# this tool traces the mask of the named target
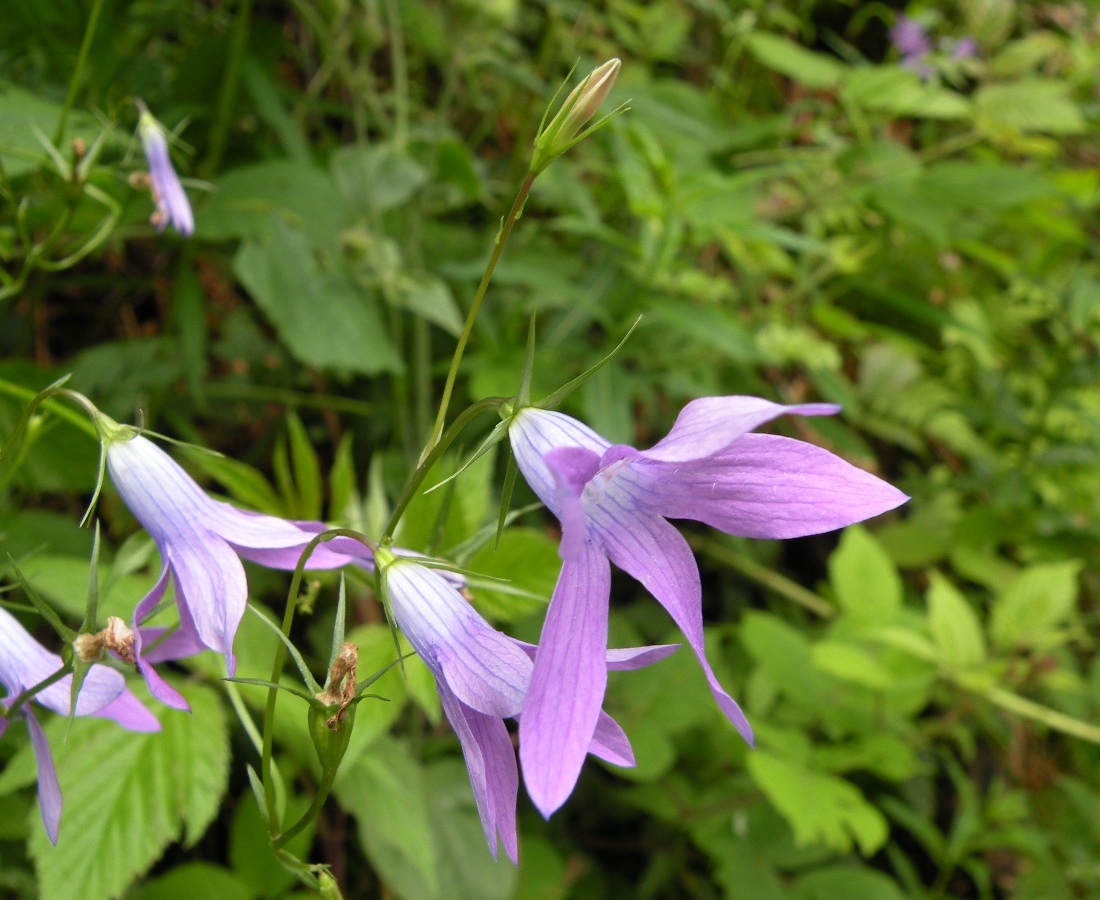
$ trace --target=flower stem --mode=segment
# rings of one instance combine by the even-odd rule
[[[430,435],[420,458],[421,466],[439,442],[443,429],[462,357],[475,320],[504,246],[515,223],[520,216],[537,173],[529,172],[521,186],[496,238],[493,250],[470,308],[451,363],[437,416]]]
[[[490,409],[497,409],[504,402],[504,398],[487,398],[470,406],[459,415],[444,435],[428,448],[407,484],[387,523],[381,541],[385,542],[392,538],[401,517],[415,496],[416,492],[431,469],[461,431],[475,416]]]
[[[754,581],[823,618],[832,618],[837,614],[835,608],[813,592],[780,574],[754,561],[719,542],[712,539],[691,537],[688,541],[695,549],[732,568]]]
[[[90,16],[85,31],[76,63],[74,67],[54,138],[54,145],[60,144],[64,136],[68,118],[71,112],[87,61],[91,45],[101,11],[104,4],[103,0],[94,0]]]
[[[252,0],[240,0],[235,18],[228,51],[228,56],[221,81],[221,88],[214,114],[214,121],[210,136],[208,151],[202,167],[203,172],[207,177],[217,172],[226,146],[238,85],[241,79],[240,69],[246,46],[251,14]]]

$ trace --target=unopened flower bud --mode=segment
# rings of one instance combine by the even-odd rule
[[[614,85],[622,62],[617,58],[612,58],[594,70],[572,90],[549,125],[541,129],[535,141],[535,150],[530,170],[536,174],[544,170],[552,160],[563,154],[588,133],[581,131],[599,110]]]

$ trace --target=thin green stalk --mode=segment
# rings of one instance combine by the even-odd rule
[[[793,581],[722,544],[712,539],[691,537],[688,541],[695,549],[720,562],[738,571],[752,580],[823,618],[833,618],[837,613],[836,609],[816,594]]]
[[[443,437],[425,451],[420,463],[405,487],[401,497],[395,506],[382,536],[382,543],[391,539],[404,512],[415,496],[417,490],[430,470],[461,431],[475,416],[489,409],[497,409],[504,400],[501,398],[487,398],[470,406],[459,415]]]
[[[268,814],[269,832],[273,838],[280,834],[280,828],[275,799],[275,787],[272,774],[273,758],[274,727],[279,685],[287,651],[285,641],[278,641],[272,665],[272,671],[265,708],[261,754],[261,777]],[[314,537],[306,546],[293,574],[281,629],[284,636],[289,639],[306,563],[318,545],[338,537],[348,537],[367,545],[362,535],[350,529],[330,529]]]
[[[504,247],[514,225],[520,216],[536,174],[529,172],[519,190],[509,213],[503,223],[468,315],[451,363],[437,416],[427,443],[421,455],[421,465],[438,443],[442,433],[463,353],[472,331],[473,325]]]
[[[277,851],[282,848],[314,820],[319,814],[331,791],[338,769],[334,769],[325,773],[316,791],[309,807],[299,820],[291,827],[272,840],[272,849]]]
[[[101,11],[105,0],[94,0],[92,10],[86,27],[78,57],[74,68],[53,141],[55,145],[59,145],[64,136],[68,118],[73,107],[90,51],[91,44]]]
[[[222,87],[215,110],[208,151],[201,170],[207,177],[218,171],[228,138],[243,57],[245,51],[252,7],[252,0],[240,0],[230,41],[226,66],[222,76]]]
[[[393,139],[398,150],[404,150],[408,139],[409,107],[409,89],[408,68],[400,16],[395,0],[387,0],[386,5],[387,18],[391,36],[390,46],[391,52],[391,70],[394,82],[393,93],[395,113]]]

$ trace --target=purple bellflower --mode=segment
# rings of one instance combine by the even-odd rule
[[[753,733],[738,704],[720,685],[704,654],[700,575],[688,543],[665,518],[690,518],[737,536],[782,539],[834,530],[890,510],[908,499],[900,491],[821,448],[785,437],[748,432],[781,414],[826,415],[839,411],[828,403],[784,406],[754,397],[729,396],[694,400],[683,409],[669,434],[648,451],[613,445],[579,421],[560,413],[528,406],[511,418],[509,435],[519,468],[532,488],[561,522],[563,567],[548,610],[520,725],[520,758],[528,791],[537,807],[548,817],[571,794],[598,719],[607,680],[603,656],[607,638],[611,561],[641,582],[669,612],[698,658],[718,706],[750,745]]]
[[[172,165],[165,129],[139,100],[138,103],[140,114],[138,131],[148,165],[153,196],[157,209],[151,220],[161,233],[169,223],[183,236],[190,237],[194,230],[194,219],[188,198]]]
[[[170,456],[131,427],[118,425],[99,413],[96,424],[104,438],[107,470],[125,504],[155,541],[164,564],[156,585],[134,610],[135,661],[155,698],[178,709],[188,709],[185,699],[154,670],[152,662],[181,657],[207,647],[224,655],[230,676],[234,671],[233,641],[246,607],[248,591],[242,558],[270,568],[293,570],[305,548],[326,526],[320,522],[298,522],[242,510],[208,496]],[[306,569],[331,569],[354,563],[370,568],[372,562],[369,549],[353,540],[339,539],[316,547],[306,564]],[[150,638],[150,629],[142,629],[142,623],[160,602],[172,577],[180,620],[179,630],[146,653],[142,648]]]
[[[6,713],[22,692],[38,684],[58,671],[63,665],[61,657],[43,648],[8,611],[0,607],[0,682],[6,695],[0,702]],[[115,670],[102,666],[94,666],[88,672],[78,695],[75,715],[111,719],[132,732],[152,732],[160,730],[160,723],[127,688],[123,676]],[[62,807],[62,798],[56,771],[44,732],[28,703],[18,710],[26,722],[36,760],[40,808],[44,827],[51,842],[56,844]],[[61,715],[69,715],[71,707],[72,674],[35,693],[33,700]],[[0,736],[6,731],[10,719],[0,715]]]
[[[388,606],[395,622],[435,676],[444,711],[459,739],[488,845],[495,859],[501,844],[514,864],[518,859],[516,812],[518,773],[514,749],[504,719],[520,717],[533,670],[536,647],[512,639],[490,626],[439,571],[381,549],[376,554]],[[625,733],[611,717],[600,709],[584,750],[618,766],[634,766],[634,757]],[[605,669],[635,669],[655,662],[674,652],[676,644],[608,651],[603,657]]]

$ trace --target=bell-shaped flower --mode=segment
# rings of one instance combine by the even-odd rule
[[[381,549],[375,554],[387,605],[395,622],[435,676],[444,711],[459,738],[486,838],[495,859],[500,844],[514,864],[519,857],[516,812],[518,773],[514,749],[504,719],[521,717],[538,648],[517,641],[492,628],[439,571]],[[624,731],[601,709],[585,750],[615,765],[634,766],[634,757]],[[668,656],[677,648],[676,644],[608,651],[604,658],[605,669],[636,669]]]
[[[669,612],[698,658],[719,708],[751,745],[753,732],[739,706],[720,685],[705,656],[700,575],[688,543],[666,518],[691,518],[733,535],[756,538],[788,538],[833,530],[877,515],[904,503],[906,496],[882,480],[809,443],[750,431],[781,414],[826,415],[839,409],[827,404],[783,406],[759,398],[734,396],[698,399],[685,406],[669,434],[648,451],[613,445],[584,424],[562,413],[527,406],[514,414],[508,431],[518,465],[530,486],[561,521],[563,566],[545,621],[520,728],[520,758],[529,795],[547,817],[563,803],[572,790],[599,717],[606,680],[603,656],[606,645],[611,561],[640,581]]]
[[[159,231],[163,231],[169,223],[183,236],[188,237],[194,232],[194,219],[188,198],[173,167],[164,128],[139,100],[140,113],[138,131],[149,168],[149,176],[153,195],[157,208],[151,220]]]
[[[155,672],[150,662],[187,655],[188,650],[211,649],[225,656],[229,673],[234,673],[233,641],[246,607],[248,591],[242,558],[270,568],[294,570],[306,546],[327,527],[322,522],[299,522],[242,510],[208,496],[168,454],[133,429],[118,425],[99,413],[96,422],[104,438],[107,469],[123,501],[156,542],[164,564],[157,584],[134,610],[135,660],[155,697],[173,707],[187,709],[186,700]],[[161,601],[171,576],[180,618],[180,631],[150,653],[142,652],[149,635],[141,625]],[[332,569],[352,563],[371,566],[370,550],[356,541],[340,538],[317,546],[306,563],[306,569]]]
[[[39,684],[62,668],[62,659],[39,644],[11,613],[0,607],[0,683],[6,692],[0,702],[6,714],[21,693]],[[160,723],[126,687],[124,678],[119,672],[104,666],[94,666],[87,672],[77,699],[75,715],[111,719],[130,731],[151,732],[160,730]],[[44,826],[51,842],[56,843],[61,816],[62,798],[55,768],[45,734],[30,705],[21,705],[18,713],[26,722],[36,760],[40,809]],[[34,694],[34,701],[61,715],[69,715],[71,708],[72,674],[69,674]],[[9,719],[0,715],[0,736],[6,731]]]

